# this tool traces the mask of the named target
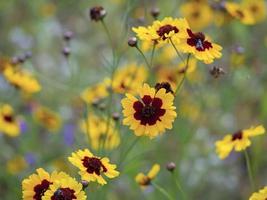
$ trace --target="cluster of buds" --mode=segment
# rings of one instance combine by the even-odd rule
[[[224,72],[223,68],[215,66],[212,66],[214,67],[210,69],[210,74],[215,78],[219,78],[220,76],[225,74],[225,70]]]
[[[68,57],[70,55],[71,51],[70,46],[69,48],[69,43],[73,37],[74,35],[72,31],[67,31],[63,33],[63,39],[67,44],[64,48],[63,46],[62,53],[65,57]]]
[[[29,51],[26,52],[22,55],[12,57],[11,62],[12,65],[23,64],[24,62],[32,57],[32,53]]]

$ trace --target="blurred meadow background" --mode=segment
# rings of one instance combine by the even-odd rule
[[[13,131],[12,127],[0,122],[0,200],[22,199],[22,181],[41,167],[48,171],[63,171],[80,181],[77,169],[67,160],[73,151],[87,148],[99,156],[108,157],[120,173],[118,177],[108,180],[108,184],[101,186],[91,182],[85,190],[89,199],[126,200],[142,199],[146,200],[167,199],[161,191],[152,185],[142,189],[134,178],[140,172],[147,173],[156,162],[162,167],[153,181],[165,190],[173,199],[234,200],[248,199],[252,194],[267,185],[267,159],[265,155],[267,148],[267,140],[265,135],[253,138],[251,146],[246,150],[250,158],[255,190],[251,188],[244,152],[233,152],[225,159],[221,160],[216,153],[215,141],[221,140],[224,136],[252,126],[267,125],[267,40],[266,1],[249,1],[255,4],[258,10],[253,13],[253,22],[249,23],[242,16],[234,14],[225,7],[225,2],[236,2],[242,12],[247,8],[241,4],[245,1],[171,0],[66,0],[62,1],[50,0],[10,0],[0,2],[0,114],[3,119],[18,123],[19,131]],[[177,116],[171,129],[152,139],[146,136],[138,137],[123,122],[121,100],[127,91],[123,84],[130,74],[123,70],[132,66],[142,70],[131,74],[137,74],[132,85],[134,91],[145,82],[152,87],[158,82],[168,81],[174,89],[185,79],[174,101]],[[136,36],[131,27],[151,25],[156,19],[161,20],[166,17],[178,18],[185,17],[194,32],[201,31],[223,48],[221,57],[208,64],[192,57],[186,77],[182,70],[185,66],[170,44],[154,49],[148,48],[137,38],[138,47],[150,61],[153,50],[153,63],[151,69],[146,68],[146,63],[137,48],[128,45],[128,39]],[[109,144],[101,146],[101,134],[94,138],[90,132],[105,132],[108,123],[111,134],[116,134]],[[90,18],[90,9],[95,6],[102,6],[106,13],[104,18],[97,21]],[[10,64],[17,67],[23,72],[17,77],[4,73]],[[176,163],[175,175],[166,169],[166,165],[171,162]],[[93,119],[92,125],[87,128],[84,118]],[[109,80],[114,76],[114,86],[110,86]],[[177,179],[181,185],[183,193],[177,187]],[[10,112],[12,116],[3,116],[5,112]],[[27,74],[30,78],[21,77],[23,73]]]

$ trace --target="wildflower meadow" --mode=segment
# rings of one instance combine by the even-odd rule
[[[267,1],[263,0],[88,0],[33,0],[9,0],[0,2],[0,137],[0,200],[203,200],[267,200],[267,138],[266,134],[267,120],[267,28],[266,10]]]

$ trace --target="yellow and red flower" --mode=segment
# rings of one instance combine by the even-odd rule
[[[107,183],[105,179],[104,179],[102,175],[104,175],[108,177],[109,178],[114,178],[118,176],[119,172],[114,169],[116,169],[116,165],[112,164],[109,163],[109,159],[107,157],[101,158],[93,155],[88,149],[83,149],[85,150],[79,150],[76,152],[71,154],[73,155],[67,159],[75,166],[79,168],[79,173],[81,176],[83,180],[90,182],[97,182],[102,185],[106,184]]]
[[[154,164],[150,170],[147,174],[148,175],[146,175],[142,173],[138,173],[135,178],[136,182],[144,189],[151,184],[151,181],[156,177],[160,170],[160,165],[158,164]]]
[[[266,200],[267,198],[267,187],[264,187],[264,188],[260,190],[257,192],[253,193],[249,199],[250,200]]]
[[[123,124],[130,126],[130,129],[134,130],[135,135],[140,136],[144,135],[148,136],[152,138],[162,133],[167,129],[172,129],[172,124],[177,115],[175,111],[175,106],[173,106],[174,97],[172,93],[164,88],[159,88],[157,91],[155,88],[151,88],[148,84],[144,84],[142,88],[139,91],[140,100],[137,98],[130,94],[126,94],[126,96],[121,102],[122,104],[124,117]]]

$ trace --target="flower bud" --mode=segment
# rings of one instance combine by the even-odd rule
[[[169,162],[166,166],[166,169],[171,172],[175,170],[176,166],[177,165],[173,162]]]
[[[97,6],[90,9],[90,16],[91,20],[96,21],[102,20],[106,15],[106,10],[101,6]]]
[[[64,47],[62,51],[63,55],[66,57],[68,57],[70,55],[71,51],[69,47]]]
[[[128,40],[128,45],[131,47],[136,47],[137,45],[137,38],[135,37],[130,37]]]
[[[89,183],[88,181],[82,180],[81,183],[83,187],[83,190],[88,187]]]
[[[172,91],[171,85],[167,82],[160,82],[162,83],[157,83],[155,86],[156,91],[161,90],[159,89],[164,88],[166,91],[166,93],[170,92],[170,93],[174,94],[173,89]]]
[[[112,116],[113,120],[118,121],[120,117],[120,114],[116,112],[112,114]]]
[[[65,41],[68,41],[72,39],[73,37],[73,32],[71,31],[66,31],[65,33],[64,31],[63,37]]]
[[[155,19],[157,19],[158,15],[159,17],[160,12],[159,8],[155,7],[156,8],[152,8],[150,12],[151,16]]]

